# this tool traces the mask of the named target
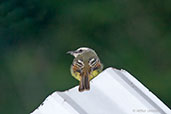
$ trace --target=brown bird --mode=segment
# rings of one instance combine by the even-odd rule
[[[103,65],[101,64],[100,60],[95,51],[89,48],[85,47],[82,47],[74,51],[72,51],[66,52],[74,56],[75,57],[71,66],[71,73],[73,77],[80,81],[79,90],[80,92],[85,90],[89,90],[90,88],[90,80],[97,76],[102,70],[103,69]]]

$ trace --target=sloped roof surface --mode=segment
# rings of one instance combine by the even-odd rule
[[[78,86],[75,87],[69,90],[62,92],[55,92],[47,98],[46,99],[32,114],[142,114],[171,114],[171,110],[164,104],[151,92],[137,80],[130,74],[127,71],[123,70],[119,70],[111,68],[109,68],[105,70],[90,82],[90,87],[91,87],[90,91],[78,92]]]

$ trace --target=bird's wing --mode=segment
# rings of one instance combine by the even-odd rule
[[[75,65],[71,65],[71,73],[74,78],[80,81],[81,79],[80,73],[78,67]]]
[[[103,65],[100,63],[98,63],[94,66],[96,67],[93,67],[91,72],[90,75],[90,80],[97,76],[102,70],[103,69]]]

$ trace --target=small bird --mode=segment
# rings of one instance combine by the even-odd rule
[[[99,58],[94,50],[86,47],[81,47],[74,51],[69,51],[66,53],[70,54],[75,57],[71,66],[71,73],[73,77],[80,81],[79,88],[78,90],[81,92],[85,90],[89,90],[90,88],[90,80],[97,76],[101,71],[102,71],[103,67],[102,63],[101,63]]]

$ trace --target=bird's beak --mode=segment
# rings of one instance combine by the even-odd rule
[[[74,51],[69,51],[65,54],[69,54],[73,55]]]

